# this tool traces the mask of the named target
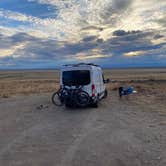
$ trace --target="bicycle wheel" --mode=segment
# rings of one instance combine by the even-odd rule
[[[62,106],[64,103],[62,98],[61,97],[59,92],[55,92],[52,96],[52,103],[57,106]]]
[[[80,93],[79,91],[76,97],[76,104],[81,107],[84,107],[88,105],[89,103],[90,98],[88,93],[84,91],[80,91]]]

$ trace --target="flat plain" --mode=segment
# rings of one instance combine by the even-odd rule
[[[57,107],[52,104],[50,99],[53,92],[59,88],[59,74],[57,70],[11,71],[0,71],[0,165],[7,166],[47,166],[45,165],[54,166],[116,166],[166,166],[166,68],[159,68],[157,69],[120,69],[104,70],[105,77],[111,80],[107,87],[109,94],[107,99],[101,101],[98,108],[84,108],[68,109],[64,107]],[[121,99],[118,96],[118,86],[133,86],[137,91],[137,93]]]

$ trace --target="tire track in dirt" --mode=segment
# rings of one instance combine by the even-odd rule
[[[6,152],[10,151],[11,148],[12,150],[12,148],[15,144],[19,142],[29,134],[27,133],[31,133],[34,132],[35,134],[35,130],[38,130],[40,128],[41,124],[37,124],[37,125],[31,127],[25,130],[18,135],[20,136],[18,136],[3,148],[0,150],[0,156],[1,156]]]
[[[96,111],[93,111],[89,113],[89,115],[84,123],[80,132],[77,136],[76,134],[76,138],[72,144],[67,150],[61,160],[61,164],[60,162],[59,166],[70,166],[72,161],[75,156],[76,151],[78,150],[80,145],[82,142],[87,136],[91,134],[97,130],[98,130],[98,128],[94,128],[94,125],[93,124],[97,121],[98,117],[98,114],[96,114]]]

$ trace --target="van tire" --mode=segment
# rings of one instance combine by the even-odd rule
[[[96,102],[91,104],[91,107],[94,108],[98,108],[98,101],[96,101]]]
[[[65,106],[67,108],[71,108],[73,106],[70,104],[66,103]]]
[[[105,90],[103,98],[107,98],[108,94],[108,92],[109,91]]]

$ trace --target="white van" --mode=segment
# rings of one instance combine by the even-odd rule
[[[106,97],[107,95],[107,91],[105,85],[105,83],[109,82],[109,79],[105,80],[104,79],[102,70],[100,66],[92,64],[80,63],[81,64],[68,65],[64,65],[60,73],[60,83],[61,87],[68,86],[74,88],[77,86],[82,86],[82,90],[88,93],[90,98],[91,104],[92,106],[97,107],[98,103],[98,101]]]

